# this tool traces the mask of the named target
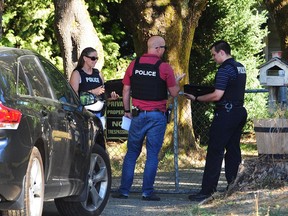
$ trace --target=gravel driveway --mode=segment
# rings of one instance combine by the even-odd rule
[[[141,193],[131,193],[128,199],[118,199],[110,197],[107,205],[101,215],[102,216],[145,216],[176,215],[182,209],[195,204],[195,203],[188,200],[188,194],[156,194],[162,199],[159,201],[143,201],[141,198]]]
[[[102,216],[165,216],[169,215],[174,216],[178,215],[180,216],[179,212],[185,208],[196,205],[199,203],[189,201],[188,196],[190,193],[198,191],[200,188],[203,173],[203,169],[193,169],[184,171],[180,173],[181,179],[182,188],[190,188],[190,190],[181,190],[183,191],[178,193],[172,192],[175,190],[175,186],[171,180],[166,180],[167,173],[158,172],[157,176],[161,181],[155,188],[157,195],[162,199],[159,201],[143,201],[141,192],[131,192],[128,199],[122,199],[112,198],[111,195],[105,208],[101,215]],[[44,208],[44,212],[42,216],[60,216],[57,211],[53,201],[52,201],[45,204]],[[226,188],[226,183],[224,175],[222,171],[217,189]],[[120,185],[120,178],[114,178],[113,181],[115,185]],[[133,188],[139,189],[141,185],[136,185],[138,186]],[[111,194],[115,191],[115,188],[112,188]]]
[[[104,210],[100,216],[157,216],[178,215],[175,213],[179,213],[180,210],[193,204],[196,204],[188,200],[188,194],[157,194],[161,197],[161,201],[142,201],[140,193],[131,193],[128,199],[117,199],[110,197],[110,198]],[[56,207],[53,200],[45,203],[44,207],[44,211],[42,216],[61,216],[57,211]]]

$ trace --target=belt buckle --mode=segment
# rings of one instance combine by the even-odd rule
[[[227,112],[231,112],[229,111],[233,108],[233,104],[231,103],[226,103],[225,106],[224,106]]]

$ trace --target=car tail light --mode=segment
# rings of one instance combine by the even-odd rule
[[[19,125],[21,118],[22,114],[20,111],[6,107],[1,103],[0,104],[0,129],[17,129]]]

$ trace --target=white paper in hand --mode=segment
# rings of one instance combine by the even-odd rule
[[[125,130],[129,131],[130,126],[131,122],[131,119],[127,117],[123,116],[122,119],[121,128]]]

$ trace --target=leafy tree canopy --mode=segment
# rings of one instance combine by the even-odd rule
[[[54,36],[53,29],[53,13],[54,9],[51,1],[13,0],[5,0],[5,6],[3,16],[3,35],[0,42],[2,46],[7,46],[12,47],[32,49],[40,53],[44,56],[50,59],[56,65],[60,66],[62,62],[60,56],[60,52],[57,43]]]
[[[5,7],[3,17],[3,35],[1,39],[0,44],[4,46],[23,48],[34,50],[52,61],[59,69],[63,71],[63,65],[60,50],[54,32],[53,22],[54,18],[54,8],[52,0],[43,1],[37,0],[5,0]],[[105,64],[102,70],[106,79],[106,80],[111,79],[122,78],[127,65],[134,53],[132,43],[132,39],[131,35],[125,33],[124,27],[119,18],[117,7],[120,0],[110,0],[106,1],[100,0],[86,2],[92,20],[103,46],[105,54]],[[126,56],[124,58],[120,56]]]

